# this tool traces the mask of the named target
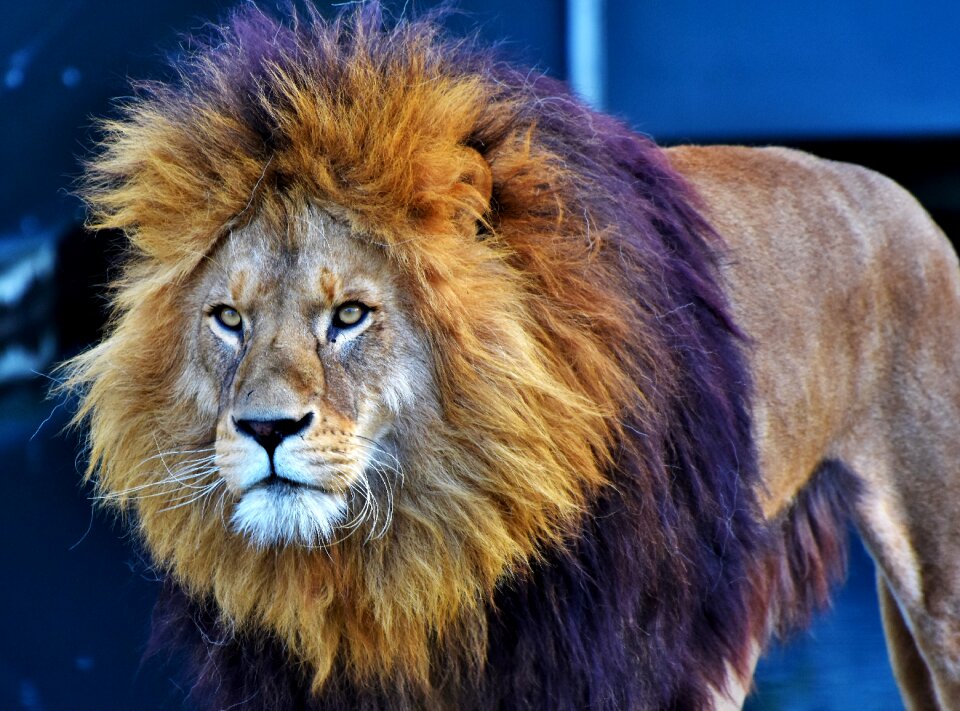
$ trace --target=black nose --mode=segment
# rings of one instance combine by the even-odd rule
[[[271,456],[276,448],[285,437],[297,434],[305,430],[310,424],[313,417],[311,412],[298,420],[288,419],[262,420],[246,419],[239,420],[233,419],[238,430],[254,438]]]

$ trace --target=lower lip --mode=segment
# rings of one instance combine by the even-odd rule
[[[289,489],[305,489],[332,496],[332,492],[317,485],[299,482],[283,477],[272,475],[271,476],[256,483],[246,489],[243,493],[245,494],[260,488],[282,487]]]

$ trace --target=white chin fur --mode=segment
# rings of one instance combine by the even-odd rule
[[[332,532],[345,516],[347,503],[343,497],[303,488],[261,488],[245,493],[237,504],[231,519],[234,530],[246,536],[258,547],[293,544],[316,545],[330,539]]]

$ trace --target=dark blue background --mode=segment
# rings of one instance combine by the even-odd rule
[[[58,435],[73,403],[42,400],[47,382],[30,371],[49,372],[51,363],[92,341],[103,318],[101,291],[117,236],[82,237],[80,205],[70,194],[79,159],[91,149],[91,117],[110,114],[109,99],[128,93],[128,77],[164,77],[163,56],[177,51],[179,40],[234,4],[221,0],[127,3],[98,0],[37,0],[29,4],[4,0],[0,24],[0,439],[2,541],[0,550],[0,709],[122,709],[181,708],[185,695],[162,662],[141,663],[156,585],[121,526],[90,510],[89,491],[78,484],[85,459],[75,434]],[[787,143],[881,169],[914,190],[951,235],[960,223],[960,72],[960,3],[895,0],[812,0],[804,2],[676,0],[660,1],[606,0],[605,38],[599,49],[606,66],[606,108],[662,141]],[[835,610],[785,648],[776,648],[762,664],[750,710],[884,710],[901,708],[885,657],[870,562],[857,542],[852,549],[851,580],[838,595]],[[555,76],[568,76],[565,34],[570,15],[561,0],[463,1],[449,23],[459,32],[478,28],[485,40],[502,42],[504,52]],[[43,249],[55,256],[55,271],[38,270],[25,293],[5,301],[4,290]],[[32,364],[23,354],[40,354]]]

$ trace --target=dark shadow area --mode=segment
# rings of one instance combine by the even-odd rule
[[[90,488],[81,485],[79,470],[83,470],[82,442],[74,434],[60,434],[75,404],[70,401],[42,400],[46,383],[39,379],[5,386],[0,393],[0,461],[4,463],[5,494],[1,504],[5,535],[0,561],[6,584],[0,587],[2,646],[0,653],[0,709],[105,709],[162,708],[162,701],[178,694],[159,665],[140,665],[149,629],[149,613],[158,588],[128,535],[91,509]]]

